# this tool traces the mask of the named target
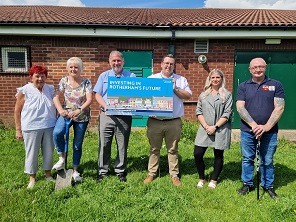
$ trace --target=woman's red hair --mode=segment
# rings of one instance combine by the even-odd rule
[[[29,73],[30,77],[31,76],[36,73],[41,74],[45,74],[46,78],[47,77],[48,73],[47,69],[44,67],[40,65],[34,65],[30,68]]]

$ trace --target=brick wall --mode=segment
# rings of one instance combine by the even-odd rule
[[[130,39],[90,38],[42,37],[26,37],[0,36],[0,45],[10,45],[15,46],[20,45],[31,46],[32,54],[32,63],[42,65],[48,68],[49,74],[47,83],[57,85],[61,77],[67,75],[66,66],[67,59],[74,56],[80,57],[84,63],[84,70],[82,75],[90,79],[94,86],[100,73],[110,68],[108,62],[108,57],[111,50],[153,50],[153,69],[154,73],[161,71],[160,63],[163,56],[168,53],[168,48],[169,40],[155,39]],[[195,115],[196,100],[203,89],[204,83],[209,71],[215,68],[221,69],[225,73],[228,90],[232,91],[235,50],[287,50],[296,49],[296,43],[292,40],[282,40],[282,44],[278,45],[265,45],[264,40],[210,40],[209,45],[209,53],[207,54],[208,62],[204,65],[197,63],[198,54],[193,53],[194,40],[176,40],[176,73],[183,75],[187,78],[194,96],[190,101],[185,101],[185,118],[192,120],[196,120]],[[13,115],[14,109],[16,88],[26,84],[29,80],[28,76],[24,75],[18,75],[0,74],[0,120],[9,125],[14,125]],[[91,106],[92,113],[91,126],[97,125],[97,118],[99,114],[98,105],[95,100]]]

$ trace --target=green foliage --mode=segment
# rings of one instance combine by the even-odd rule
[[[0,118],[0,129],[2,129],[2,131],[5,127],[5,126],[2,120]]]
[[[147,174],[147,168],[149,153],[149,146],[145,129],[132,132],[129,144],[128,155],[128,170],[127,183],[120,183],[117,177],[113,174],[104,179],[102,183],[96,183],[98,148],[98,133],[88,131],[84,140],[82,161],[80,170],[83,177],[83,182],[75,184],[71,187],[66,188],[59,191],[54,190],[54,182],[44,181],[44,173],[40,170],[37,174],[37,183],[32,190],[25,189],[30,179],[23,172],[25,152],[23,142],[15,141],[15,131],[11,129],[0,129],[1,148],[0,153],[1,157],[0,166],[0,221],[114,221],[118,222],[125,221],[161,221],[165,222],[200,221],[295,221],[296,214],[295,179],[295,144],[285,140],[279,140],[279,146],[275,156],[275,188],[280,197],[276,201],[272,199],[260,189],[260,200],[256,201],[256,191],[244,196],[237,195],[237,191],[241,185],[240,177],[241,169],[241,157],[239,143],[232,143],[230,151],[225,151],[225,164],[216,189],[212,191],[206,187],[199,189],[195,188],[198,180],[193,157],[194,140],[197,128],[195,123],[185,123],[183,130],[191,130],[192,132],[185,135],[179,144],[180,169],[182,186],[178,188],[172,185],[168,171],[167,152],[165,148],[161,149],[160,167],[157,178],[150,184],[144,186],[143,181]],[[209,181],[213,168],[213,152],[210,148],[205,155],[206,177]],[[116,150],[116,144],[114,140],[112,148],[111,172],[113,172]],[[68,166],[71,166],[72,149],[70,144]],[[55,162],[59,158],[55,153]],[[56,177],[56,171],[53,171],[53,176]]]
[[[183,120],[182,129],[182,133],[181,138],[186,140],[193,141],[194,141],[196,136],[199,125],[199,123],[197,122],[191,122],[187,120]]]

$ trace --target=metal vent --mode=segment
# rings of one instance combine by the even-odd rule
[[[195,40],[194,43],[194,53],[208,53],[208,49],[209,41],[207,40],[203,40],[197,39],[199,40]]]

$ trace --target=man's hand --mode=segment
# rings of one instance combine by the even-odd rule
[[[267,127],[264,125],[257,125],[253,127],[252,126],[252,131],[255,135],[256,140],[257,139],[260,139],[262,137],[263,133],[268,132],[269,128],[268,130]]]

